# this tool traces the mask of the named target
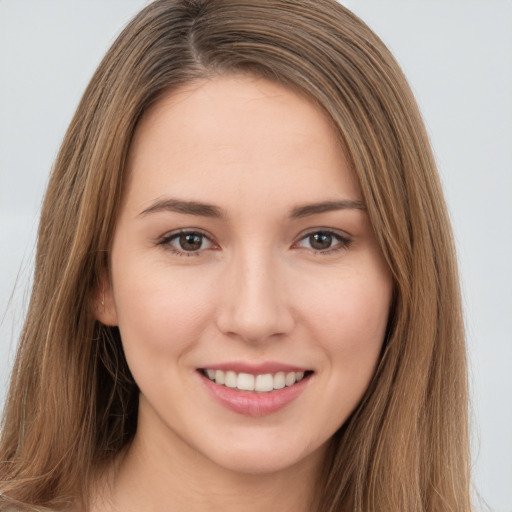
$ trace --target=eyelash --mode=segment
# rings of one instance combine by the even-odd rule
[[[171,242],[181,236],[188,235],[197,235],[202,237],[202,241],[207,240],[212,246],[216,246],[215,245],[211,238],[204,233],[199,230],[195,229],[184,229],[169,234],[164,236],[158,243],[158,245],[164,246],[166,250],[168,250],[174,254],[180,256],[190,257],[191,256],[199,256],[204,249],[200,249],[195,251],[191,251],[181,250],[173,246]]]
[[[318,229],[316,230],[310,231],[302,236],[301,235],[300,239],[293,245],[296,246],[309,238],[309,239],[315,235],[319,235],[331,237],[333,242],[338,242],[324,250],[316,250],[311,247],[311,250],[317,255],[326,255],[334,253],[339,251],[344,250],[349,248],[352,242],[350,238],[339,233],[335,231],[327,229]]]
[[[192,251],[181,250],[173,246],[171,242],[185,235],[196,235],[201,237],[201,245],[206,239],[215,249],[216,245],[210,237],[199,230],[191,229],[184,229],[166,235],[159,240],[157,244],[164,247],[175,255],[188,257],[193,256],[199,256],[205,249],[192,250]],[[326,229],[319,229],[309,232],[301,236],[291,247],[300,248],[300,243],[316,235],[332,237],[333,241],[338,241],[335,245],[324,250],[309,248],[317,255],[325,255],[334,253],[341,250],[348,249],[352,243],[351,239],[332,230]]]

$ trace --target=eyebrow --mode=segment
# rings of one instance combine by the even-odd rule
[[[156,212],[167,211],[192,215],[216,218],[221,218],[225,217],[223,211],[219,208],[213,205],[192,201],[188,201],[176,199],[165,199],[161,200],[158,200],[139,214],[141,216]]]
[[[350,209],[367,210],[361,201],[353,200],[335,200],[333,201],[326,201],[318,203],[303,205],[305,206],[299,206],[293,209],[290,216],[292,218],[300,218],[331,211]]]
[[[140,213],[139,216],[145,216],[152,213],[167,211],[191,215],[221,219],[227,217],[222,209],[216,206],[205,203],[168,198],[164,199],[158,200]],[[350,209],[366,210],[365,206],[361,201],[353,200],[333,200],[303,205],[293,208],[290,214],[290,218],[296,219],[331,211]]]

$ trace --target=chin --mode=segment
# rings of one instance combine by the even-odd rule
[[[282,438],[276,442],[253,443],[247,444],[233,443],[228,447],[217,446],[215,452],[210,454],[208,458],[216,465],[234,473],[249,475],[259,475],[279,473],[297,469],[303,466],[314,464],[321,464],[325,455],[327,442],[320,446],[314,447],[307,443],[295,444],[289,443],[287,439]]]

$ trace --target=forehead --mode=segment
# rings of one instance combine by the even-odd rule
[[[346,159],[332,124],[322,110],[310,100],[287,88],[260,78],[234,75],[217,77],[193,82],[165,95],[149,109],[139,123],[133,139],[128,158],[129,194],[136,194],[138,201],[148,200],[163,194],[195,196],[191,199],[204,199],[210,201],[225,190],[249,197],[259,193],[274,198],[277,189],[291,199],[296,194],[309,194],[311,200],[325,200],[330,193],[338,193],[353,199],[360,198],[359,187]]]

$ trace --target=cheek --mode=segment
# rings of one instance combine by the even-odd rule
[[[315,317],[314,330],[318,347],[326,357],[319,378],[323,378],[322,387],[323,391],[321,399],[316,402],[318,416],[327,417],[326,428],[331,434],[344,423],[360,402],[370,383],[375,372],[381,352],[387,325],[392,291],[391,280],[386,274],[367,272],[346,277],[337,282],[333,281],[328,289],[329,293],[311,297],[311,318]]]
[[[392,289],[391,280],[387,273],[370,271],[364,272],[356,272],[333,279],[321,290],[309,294],[308,304],[309,317],[317,334],[318,342],[329,356],[333,363],[342,364],[349,373],[359,372],[363,368],[373,368],[380,353],[386,330],[391,300]]]
[[[114,294],[120,332],[125,350],[150,353],[157,357],[162,354],[171,352],[180,353],[190,348],[198,338],[197,334],[204,326],[212,300],[213,287],[204,283],[200,286],[194,277],[186,273],[173,271],[165,267],[156,270],[153,262],[151,266],[136,268],[118,268],[119,272],[114,276]]]

